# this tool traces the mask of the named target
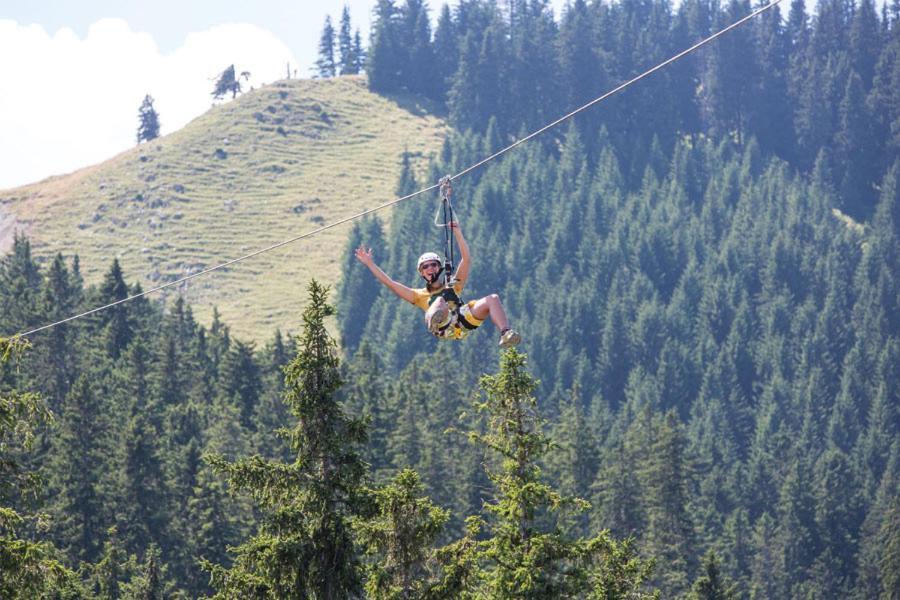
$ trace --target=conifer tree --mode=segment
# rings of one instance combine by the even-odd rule
[[[39,267],[32,257],[30,240],[24,235],[15,232],[11,252],[0,260],[0,326],[3,333],[20,331],[29,325],[35,324],[37,315],[41,278]]]
[[[373,518],[357,520],[355,527],[360,542],[374,559],[367,566],[365,588],[368,598],[385,599],[426,598],[437,583],[432,546],[449,518],[449,512],[436,506],[426,497],[422,497],[423,487],[415,470],[404,469],[385,486],[373,490],[374,500],[377,512]]]
[[[751,569],[750,598],[758,599],[778,597],[778,583],[776,579],[781,572],[780,560],[776,546],[776,525],[774,520],[768,513],[764,513],[755,524],[753,535],[753,545],[754,549]]]
[[[357,74],[362,73],[366,67],[367,61],[367,57],[366,52],[363,46],[360,30],[357,28],[354,34],[353,43],[353,72]]]
[[[588,497],[595,479],[599,453],[596,441],[596,434],[586,421],[581,399],[577,390],[573,390],[570,399],[561,403],[559,418],[552,434],[557,443],[556,451],[548,456],[554,459],[553,470],[559,472],[559,486],[562,493],[571,496],[583,498]],[[573,515],[563,524],[569,534],[583,535],[587,533],[590,514],[585,513]]]
[[[482,377],[480,385],[485,394],[485,400],[475,404],[477,410],[487,416],[484,432],[470,431],[469,438],[485,446],[494,456],[496,467],[488,468],[488,474],[495,487],[495,501],[485,503],[487,538],[477,546],[476,561],[482,564],[478,594],[493,598],[549,598],[586,596],[591,598],[644,597],[642,586],[649,574],[650,565],[637,559],[630,546],[616,542],[606,532],[589,539],[568,537],[557,528],[541,524],[543,513],[557,514],[570,510],[585,510],[589,505],[585,500],[563,496],[542,480],[538,462],[548,451],[552,441],[541,431],[545,423],[537,412],[536,399],[531,395],[538,384],[525,370],[525,356],[510,349],[501,356],[500,373]]]
[[[875,133],[868,107],[865,101],[861,78],[852,71],[846,84],[839,111],[840,115],[840,128],[835,138],[837,152],[836,161],[842,172],[837,176],[838,188],[843,211],[861,220],[873,214],[876,199],[873,186],[877,177],[875,170],[878,165],[878,148],[873,142]]]
[[[51,409],[58,410],[72,383],[76,360],[72,345],[74,333],[69,326],[61,325],[48,331],[46,341],[35,349],[45,375],[44,387],[48,403]],[[71,275],[61,254],[56,254],[47,272],[43,287],[40,311],[47,322],[56,322],[72,315],[78,300],[79,290],[75,289]]]
[[[319,47],[319,56],[316,62],[317,76],[323,78],[334,77],[337,73],[337,65],[335,61],[335,32],[331,20],[330,15],[327,15],[320,38]]]
[[[152,544],[147,550],[142,571],[130,584],[126,595],[141,600],[163,600],[171,595],[166,588],[164,577],[165,565],[162,563],[160,549]]]
[[[507,125],[508,113],[504,111],[506,98],[503,92],[506,74],[502,66],[509,57],[507,41],[503,31],[505,26],[496,17],[484,31],[471,30],[464,36],[460,46],[459,67],[453,79],[448,99],[450,122],[461,131],[471,130],[479,132],[485,131],[492,116],[496,117],[500,123]]]
[[[399,12],[393,0],[378,0],[374,12],[374,19],[372,27],[371,42],[366,63],[366,69],[370,89],[377,92],[386,93],[399,90],[402,82],[399,75],[402,62],[402,48],[400,36],[399,17]]]
[[[729,586],[722,576],[716,556],[711,550],[704,559],[702,568],[703,572],[701,576],[694,582],[691,592],[688,597],[691,600],[736,600],[737,596],[732,586]]]
[[[285,400],[297,421],[285,434],[296,457],[291,465],[268,460],[257,456],[230,463],[220,455],[208,455],[207,459],[216,471],[224,475],[235,490],[248,492],[262,512],[263,520],[256,534],[248,541],[234,549],[234,565],[230,568],[206,562],[219,598],[230,598],[235,596],[293,598],[316,598],[335,600],[357,595],[361,586],[358,559],[353,544],[349,520],[359,511],[365,467],[355,448],[367,439],[364,422],[347,418],[334,396],[342,384],[335,342],[328,335],[324,321],[335,312],[327,302],[327,290],[314,280],[309,285],[309,303],[303,314],[304,326],[297,355],[287,368]]]
[[[431,38],[431,26],[426,2],[422,0],[406,0],[401,12],[402,24],[402,36],[405,41],[404,64],[402,68],[402,86],[411,92],[433,97],[438,83],[435,79],[434,69],[435,63]]]
[[[248,519],[246,512],[249,508],[247,504],[229,496],[226,484],[208,468],[201,468],[196,477],[196,483],[186,504],[186,512],[181,529],[183,533],[184,547],[176,549],[175,555],[186,572],[187,590],[192,598],[213,592],[207,579],[197,561],[201,559],[216,564],[224,565],[229,563],[228,548],[235,546],[246,536]]]
[[[351,355],[357,348],[365,332],[365,326],[374,305],[379,301],[381,286],[355,258],[354,251],[360,244],[377,250],[386,247],[380,219],[373,217],[354,224],[345,247],[342,263],[344,275],[338,290],[337,309],[337,318],[341,336],[342,347]],[[408,168],[408,158],[404,155],[404,168]]]
[[[256,433],[255,439],[257,451],[269,457],[282,456],[286,461],[289,457],[284,441],[274,431],[287,420],[288,410],[281,398],[284,391],[284,368],[294,354],[292,340],[289,335],[286,341],[280,330],[276,330],[273,341],[266,346],[260,360],[262,383],[262,392],[255,412],[253,429]]]
[[[98,600],[117,600],[122,598],[128,582],[135,576],[138,568],[136,556],[128,554],[121,544],[116,527],[111,527],[107,532],[108,536],[104,544],[102,556],[96,564],[92,566],[90,582],[97,594]]]
[[[55,519],[56,538],[63,549],[74,559],[94,562],[100,555],[102,535],[109,523],[109,507],[106,494],[109,473],[105,471],[103,458],[109,451],[107,420],[98,391],[86,375],[82,375],[74,384],[65,401],[60,419],[60,429],[55,433],[49,468],[49,482],[52,493],[51,511]]]
[[[231,347],[223,359],[220,370],[219,383],[220,393],[223,399],[238,408],[240,416],[240,422],[245,428],[252,429],[254,424],[253,417],[258,405],[262,387],[260,368],[253,354],[253,345],[237,341]]]
[[[221,73],[217,77],[213,92],[211,93],[212,97],[216,100],[223,98],[228,92],[232,93],[232,98],[242,91],[240,82],[235,75],[235,69],[234,64],[230,65]]]
[[[387,398],[391,387],[383,376],[383,364],[376,350],[369,343],[363,343],[349,361],[344,363],[346,368],[345,380],[347,384],[342,390],[344,405],[348,413],[363,416],[369,419],[371,435],[365,458],[376,481],[382,481],[381,473],[388,468],[387,444],[394,431],[396,420],[394,412],[387,405]]]
[[[150,141],[159,137],[160,129],[159,116],[153,105],[154,99],[148,93],[143,100],[139,112],[139,123],[137,131],[137,143],[139,144],[143,141]]]
[[[0,389],[0,597],[16,600],[51,596],[77,583],[75,575],[57,560],[57,550],[46,541],[32,539],[28,532],[38,524],[40,516],[14,509],[13,502],[21,498],[33,498],[39,491],[39,480],[21,465],[22,453],[29,451],[35,439],[36,430],[51,421],[52,415],[40,399],[34,394],[10,393]],[[8,362],[15,354],[20,356],[25,346],[0,337],[0,366]]]
[[[338,34],[339,66],[339,75],[356,74],[358,73],[356,57],[354,51],[355,50],[351,33],[351,24],[349,8],[346,4],[342,11]]]
[[[442,7],[435,30],[433,43],[435,64],[433,75],[435,87],[433,96],[437,101],[446,102],[448,92],[452,77],[458,67],[459,51],[459,43],[457,31],[449,5],[445,3]]]
[[[148,380],[149,357],[142,341],[136,341],[126,352],[121,399],[123,404],[128,407],[126,427],[121,438],[122,470],[119,483],[122,497],[121,526],[128,550],[138,552],[148,547],[151,542],[161,543],[165,542],[168,507],[167,491],[159,437],[162,416],[158,414],[159,407],[151,400]]]
[[[597,53],[597,45],[593,38],[592,24],[586,0],[575,0],[564,13],[560,25],[558,40],[561,89],[566,91],[567,96],[563,99],[566,107],[576,107],[581,106],[597,95],[606,85],[606,69]],[[595,130],[600,116],[592,112],[581,117],[576,122],[586,140],[592,139],[592,135],[584,135]]]
[[[134,335],[134,328],[129,312],[130,307],[126,304],[119,304],[99,313],[99,319],[105,341],[105,348],[108,356],[115,361],[122,354]],[[118,259],[114,259],[110,269],[106,274],[99,290],[99,304],[109,304],[121,300],[129,296],[129,290],[124,278]]]
[[[688,469],[684,435],[676,416],[671,411],[655,425],[652,438],[646,441],[649,445],[645,462],[641,467],[641,478],[644,485],[647,508],[648,528],[646,539],[651,555],[665,562],[660,569],[659,577],[667,590],[686,590],[696,565],[693,524],[688,509]]]

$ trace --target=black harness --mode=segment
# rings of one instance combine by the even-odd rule
[[[450,312],[450,318],[447,324],[446,324],[433,334],[437,337],[447,337],[447,334],[457,325],[467,330],[475,330],[478,326],[468,321],[464,315],[459,312],[464,303],[452,287],[446,287],[441,290],[431,295],[428,302],[429,306],[438,298],[442,298],[447,302]]]

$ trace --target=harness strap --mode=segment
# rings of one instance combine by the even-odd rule
[[[449,175],[446,175],[440,179],[440,189],[444,223],[443,223],[445,238],[445,259],[444,263],[445,283],[448,287],[451,285],[453,274],[454,252],[454,237],[451,225],[454,220],[453,209],[451,200],[452,192],[451,179]]]

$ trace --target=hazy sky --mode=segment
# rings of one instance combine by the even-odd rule
[[[210,108],[211,79],[233,62],[237,71],[252,72],[251,84],[267,83],[285,77],[288,63],[303,77],[309,77],[317,52],[318,40],[326,14],[337,23],[344,5],[350,7],[352,24],[361,29],[366,45],[374,0],[146,0],[0,0],[0,189],[12,187],[100,162],[134,145],[138,109],[145,94],[152,94],[160,117],[162,134],[170,133]],[[558,17],[567,0],[551,0]],[[429,1],[433,17],[443,2]]]

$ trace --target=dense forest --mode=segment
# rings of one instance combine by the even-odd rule
[[[415,257],[441,244],[430,201],[398,205],[387,229],[377,217],[355,224],[346,246],[341,287],[333,293],[341,350],[327,334],[333,311],[316,283],[295,335],[274,334],[262,348],[231,337],[226,323],[197,324],[188,305],[139,299],[35,335],[30,349],[7,346],[0,379],[0,597],[374,597],[542,597],[847,598],[900,598],[900,26],[900,5],[826,0],[809,16],[798,0],[783,15],[776,9],[532,143],[454,183],[454,203],[474,257],[466,299],[498,292],[525,343],[500,358],[490,323],[459,343],[437,342],[424,330],[420,312],[382,289],[351,251],[365,243],[389,275],[416,286]],[[396,191],[403,195],[465,167],[747,13],[747,2],[575,2],[555,21],[546,1],[468,1],[440,11],[434,32],[423,0],[378,0],[366,68],[372,90],[426,95],[445,107],[454,129],[423,182],[406,165]],[[101,284],[84,285],[76,256],[37,262],[25,237],[0,264],[0,332],[12,334],[136,292],[114,261]]]

